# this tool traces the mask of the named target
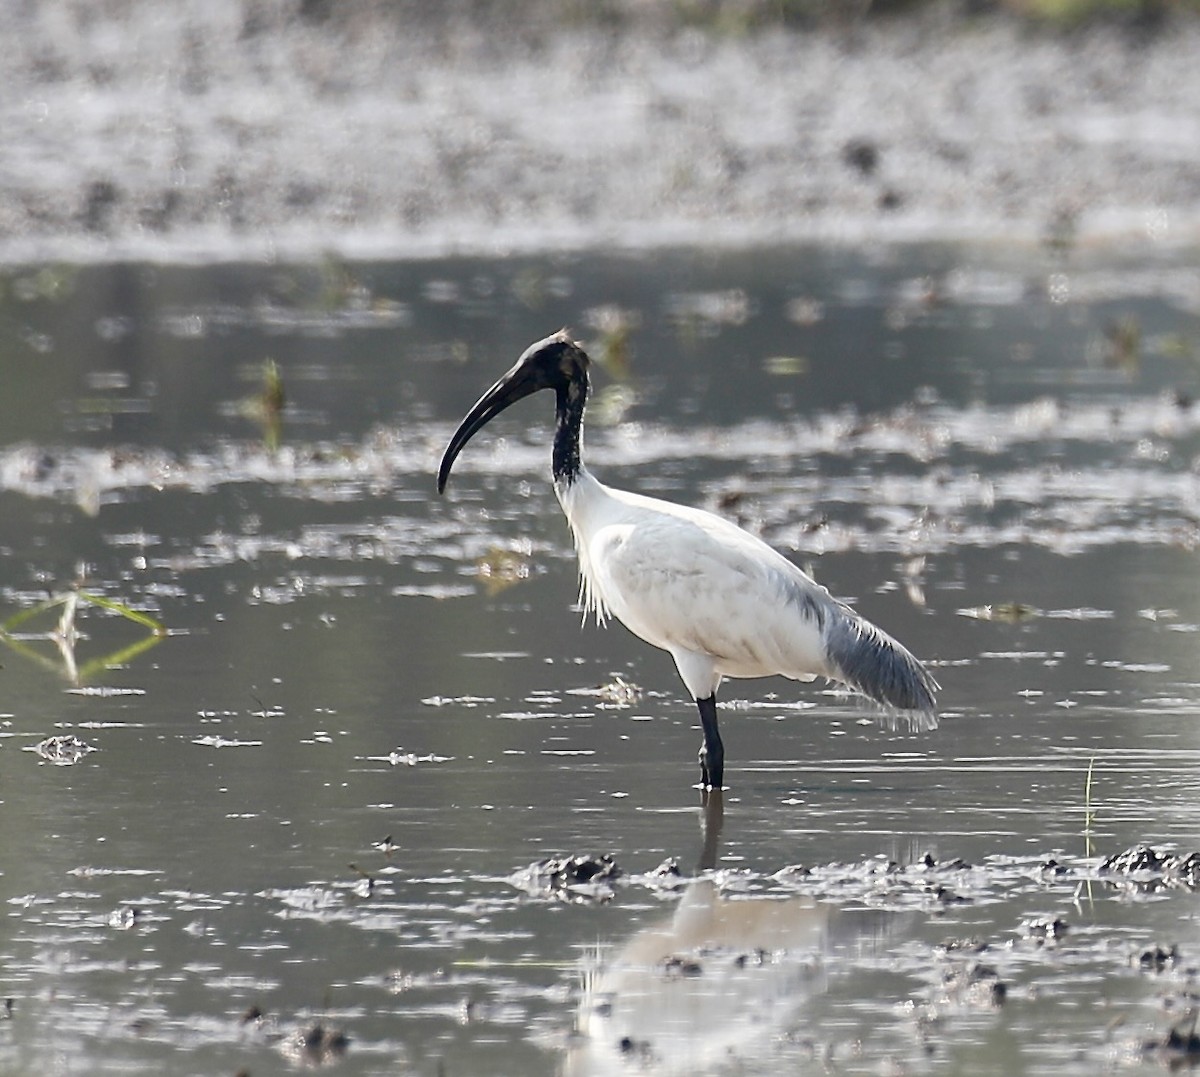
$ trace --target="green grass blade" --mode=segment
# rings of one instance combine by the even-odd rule
[[[112,599],[89,592],[85,592],[81,590],[78,594],[81,600],[108,610],[115,612],[128,619],[151,629],[155,635],[162,636],[167,634],[166,626],[150,615]]]
[[[67,601],[68,595],[63,594],[52,597],[29,608],[17,612],[0,624],[0,631],[10,633],[21,624],[43,612],[47,611],[61,605]]]

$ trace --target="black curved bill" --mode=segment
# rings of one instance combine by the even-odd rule
[[[437,491],[443,493],[452,467],[458,455],[472,437],[495,416],[513,404],[543,387],[537,376],[536,371],[527,364],[519,362],[485,392],[466,415],[452,437],[442,457],[437,476]]]

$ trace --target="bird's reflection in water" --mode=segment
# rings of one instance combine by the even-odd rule
[[[716,879],[703,869],[712,869],[718,856],[723,818],[721,794],[709,792],[701,809],[704,839],[699,861],[700,873],[688,883],[673,914],[637,932],[586,970],[584,991],[562,1072],[569,1077],[637,1072],[668,1074],[707,1072],[713,1067],[768,1059],[786,1032],[805,1037],[803,1010],[807,1002],[822,991],[840,956],[873,950],[887,932],[888,916],[875,910],[843,909],[805,897],[724,896]]]

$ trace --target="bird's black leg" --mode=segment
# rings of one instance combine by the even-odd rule
[[[719,790],[723,788],[723,773],[724,751],[719,732],[715,693],[706,698],[697,700],[704,738],[699,754],[703,788]]]

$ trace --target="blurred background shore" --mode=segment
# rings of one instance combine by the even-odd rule
[[[0,261],[309,257],[325,253],[386,258],[581,247],[959,238],[1037,243],[1194,243],[1200,235],[1200,64],[1200,23],[1191,4],[1087,0],[933,3],[639,0],[415,3],[410,0],[213,0],[165,5],[124,0],[25,0],[0,13],[5,52],[0,108],[6,144],[0,168]]]

